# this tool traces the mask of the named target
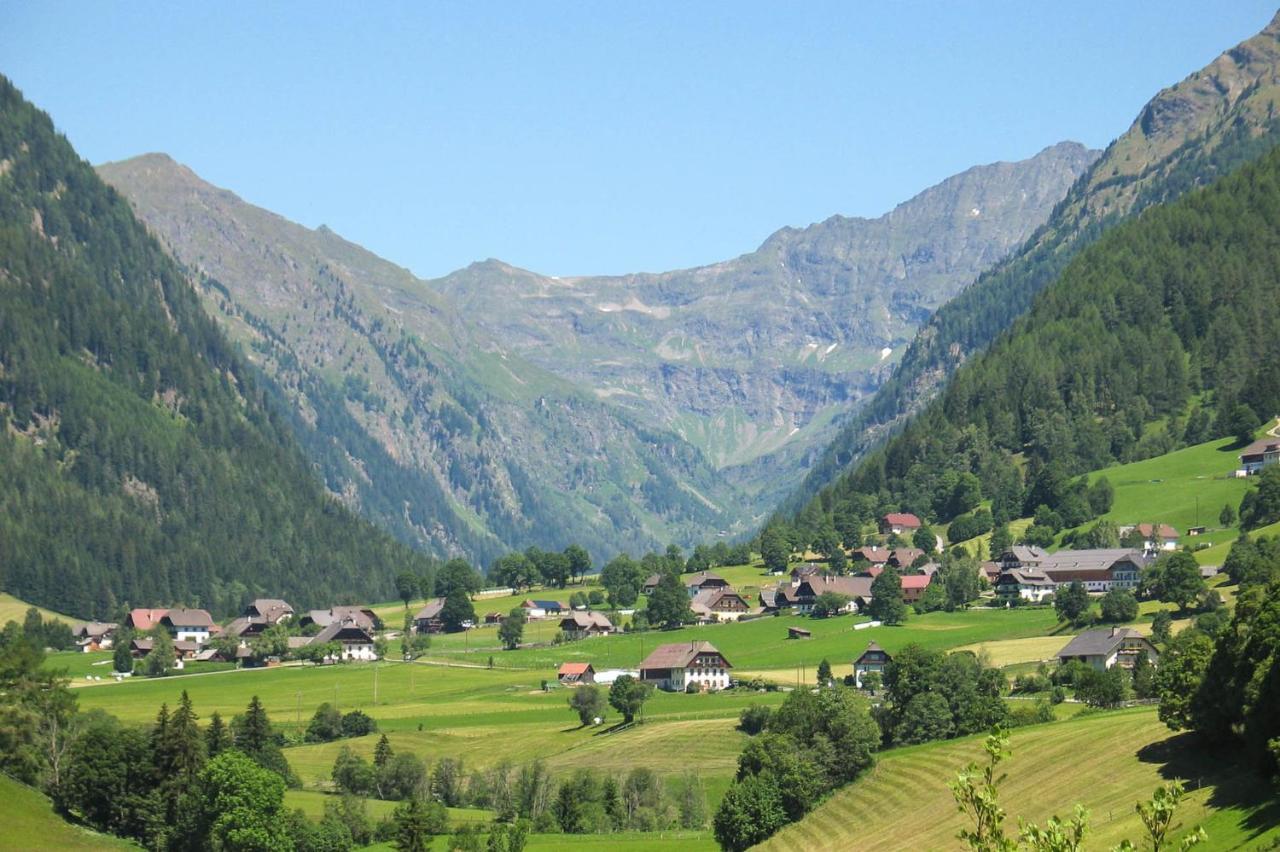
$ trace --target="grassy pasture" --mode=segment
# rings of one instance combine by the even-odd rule
[[[483,664],[491,654],[497,667],[516,667],[551,672],[564,661],[591,661],[597,668],[634,667],[659,644],[705,640],[711,642],[729,658],[739,676],[753,672],[816,666],[823,657],[836,664],[852,661],[872,639],[892,653],[912,641],[929,648],[946,649],[981,641],[1043,635],[1057,627],[1053,610],[1028,608],[1005,610],[979,608],[955,613],[940,612],[911,617],[904,626],[855,629],[855,625],[867,619],[846,616],[828,619],[815,619],[802,616],[766,617],[740,623],[691,626],[676,630],[612,635],[560,645],[502,651],[495,632],[475,630],[464,640],[460,634],[438,637],[427,654],[434,660],[462,660]],[[789,626],[811,630],[813,638],[802,640],[786,639]]]
[[[11,620],[20,624],[31,605],[7,593],[0,593],[0,626]],[[37,607],[43,618],[61,620],[71,625],[80,620],[68,615]]]
[[[131,842],[82,828],[66,821],[54,811],[49,799],[37,791],[0,774],[0,797],[3,801],[3,827],[0,831],[0,850],[25,850],[47,849],[70,850],[113,850],[142,849]]]
[[[1209,849],[1225,849],[1259,845],[1280,837],[1280,805],[1265,803],[1266,785],[1229,762],[1198,754],[1190,746],[1190,735],[1173,733],[1157,720],[1152,708],[1135,708],[1012,731],[1012,759],[1002,765],[1009,775],[1001,787],[1001,802],[1015,827],[1017,815],[1042,824],[1051,814],[1069,815],[1076,801],[1090,810],[1089,848],[1110,849],[1123,838],[1138,839],[1141,825],[1133,807],[1136,801],[1148,798],[1157,785],[1175,776],[1186,780],[1191,791],[1177,817],[1186,828],[1202,822],[1210,834]],[[871,774],[842,790],[799,823],[784,830],[761,848],[769,850],[878,850],[959,848],[954,834],[963,823],[946,785],[961,767],[982,757],[981,736],[886,751]]]
[[[677,830],[651,833],[625,832],[606,834],[565,835],[561,834],[535,834],[529,835],[526,847],[527,852],[547,852],[551,850],[571,849],[587,851],[605,847],[622,852],[665,852],[674,848],[696,852],[714,852],[718,847],[709,831],[684,831]],[[388,842],[365,847],[365,852],[393,852],[395,847]],[[431,849],[440,851],[449,849],[449,840],[446,836],[435,839]]]

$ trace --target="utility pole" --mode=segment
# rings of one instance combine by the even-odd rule
[[[378,660],[375,659],[373,669],[374,673],[373,684],[373,704],[376,705],[378,701]]]
[[[296,724],[300,726],[301,700],[301,693],[299,690],[296,694]]]

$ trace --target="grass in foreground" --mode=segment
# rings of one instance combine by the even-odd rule
[[[1042,824],[1052,814],[1068,816],[1077,801],[1090,810],[1088,848],[1110,849],[1125,837],[1137,839],[1142,829],[1133,804],[1149,798],[1157,785],[1176,777],[1186,781],[1189,792],[1177,818],[1187,828],[1202,822],[1210,834],[1209,849],[1225,849],[1280,840],[1280,805],[1266,798],[1272,793],[1264,781],[1236,768],[1239,763],[1195,751],[1191,735],[1170,733],[1150,708],[1135,708],[1014,730],[1011,739],[1013,757],[1002,766],[1009,774],[1000,788],[1000,801],[1010,815],[1008,825],[1016,830],[1016,816]],[[981,762],[981,736],[884,752],[872,773],[838,793],[799,823],[786,829],[762,847],[771,850],[877,850],[957,848],[955,835],[965,817],[958,813],[947,784],[967,762]]]
[[[0,774],[0,797],[3,801],[3,827],[0,831],[0,850],[24,850],[47,849],[69,850],[142,849],[131,842],[85,829],[67,822],[55,813],[48,798],[37,791]]]

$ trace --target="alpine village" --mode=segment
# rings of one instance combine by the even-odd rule
[[[773,234],[754,252],[707,268],[562,280],[491,260],[425,280],[322,227],[312,229],[250,203],[162,153],[90,165],[15,81],[0,84],[0,849],[381,850],[1139,850],[1280,848],[1280,99],[1280,17],[1156,93],[1102,151],[1062,141],[1026,160],[975,167],[923,191],[880,219],[839,217]]]

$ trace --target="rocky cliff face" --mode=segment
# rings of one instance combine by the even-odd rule
[[[783,228],[751,253],[723,263],[670,273],[588,278],[550,278],[489,260],[430,283],[491,335],[540,366],[689,440],[764,504],[803,473],[805,455],[830,439],[835,414],[846,412],[876,388],[914,333],[936,308],[1037,229],[1097,154],[1075,143],[1061,143],[1023,162],[978,166],[928,189],[878,219],[835,217],[805,228]]]
[[[265,376],[331,491],[402,536],[442,555],[462,553],[484,562],[506,548],[581,542],[599,557],[749,529],[802,474],[813,451],[825,444],[837,415],[873,391],[919,325],[963,284],[1031,234],[1095,154],[1066,142],[1025,161],[978,167],[941,183],[876,220],[835,217],[804,229],[782,229],[751,254],[700,269],[620,277],[555,279],[489,260],[429,283],[322,228],[313,231],[248,204],[160,154],[99,168],[173,253],[203,281],[205,301]]]
[[[668,431],[649,425],[527,362],[470,325],[451,302],[408,273],[323,228],[311,231],[217,189],[162,154],[101,166],[100,173],[130,199],[138,215],[203,282],[206,303],[263,373],[286,410],[307,452],[335,493],[405,538],[441,555],[465,554],[483,563],[508,548],[533,544],[556,549],[576,540],[601,557],[625,548],[633,551],[701,538],[747,521],[734,491],[697,450]]]

